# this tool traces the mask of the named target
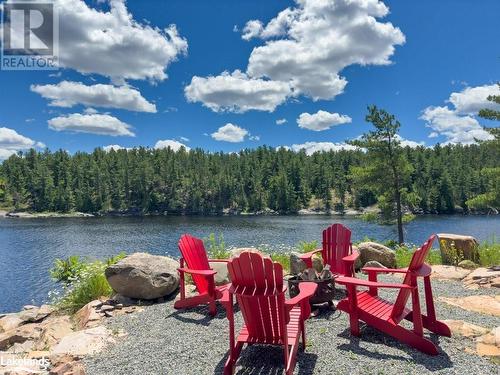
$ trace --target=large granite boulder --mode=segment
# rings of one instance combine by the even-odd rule
[[[369,262],[374,261],[379,263],[388,268],[396,268],[396,261],[395,252],[389,248],[383,245],[373,242],[363,242],[357,245],[357,247],[360,255],[358,259],[359,259],[361,264],[364,265]]]
[[[180,265],[177,261],[168,257],[152,255],[144,253],[135,253],[126,257],[115,264],[108,267],[105,271],[106,278],[114,291],[126,297],[146,300],[150,300],[168,296],[178,289],[179,283],[179,278],[177,269]]]
[[[209,262],[210,268],[215,271],[217,272],[214,277],[215,284],[218,285],[222,285],[226,284],[230,282],[229,274],[226,262]]]
[[[443,233],[438,234],[441,256],[443,264],[456,264],[461,260],[470,260],[476,263],[479,263],[479,254],[478,247],[479,245],[478,240],[471,236],[453,234]]]

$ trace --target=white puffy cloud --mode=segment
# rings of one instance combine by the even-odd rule
[[[242,38],[245,40],[249,40],[260,35],[262,32],[263,28],[263,24],[261,21],[257,20],[252,20],[247,22],[243,30]]]
[[[445,137],[445,144],[452,143],[458,143],[469,144],[474,143],[478,140],[490,140],[494,137],[481,126],[476,116],[480,109],[488,108],[500,110],[500,105],[491,102],[486,99],[490,95],[500,95],[500,90],[497,85],[486,85],[475,87],[467,87],[460,92],[455,92],[451,94],[448,101],[452,107],[446,106],[432,106],[425,108],[420,118],[427,122],[427,126],[433,130],[428,137],[435,138],[441,135]]]
[[[223,141],[235,143],[242,142],[249,133],[247,130],[231,123],[227,123],[227,124],[221,127],[215,132],[211,134],[212,138],[218,141]]]
[[[408,147],[412,148],[421,147],[419,146],[425,147],[425,142],[418,142],[406,139],[397,134],[396,133],[395,139],[399,141],[401,146],[404,147]]]
[[[279,105],[283,103],[290,94],[290,87],[287,83],[260,79],[249,78],[246,74],[237,70],[232,73],[224,72],[218,76],[200,77],[194,76],[189,85],[185,87],[185,95],[189,102],[202,102],[207,107],[216,112],[227,111],[241,113],[251,110],[267,111],[272,112]]]
[[[86,85],[80,82],[63,81],[57,84],[39,85],[32,85],[31,90],[50,100],[49,105],[60,107],[72,107],[79,104],[87,106],[110,108],[124,109],[132,111],[157,113],[156,106],[145,99],[139,91],[128,86],[123,86],[117,87],[112,85],[104,84]]]
[[[427,107],[420,118],[426,121],[428,125],[433,131],[430,135],[434,138],[441,135],[446,137],[445,144],[452,143],[458,143],[469,144],[474,143],[478,140],[488,140],[494,137],[482,127],[477,120],[471,115],[461,115],[447,107],[439,106],[441,107]]]
[[[139,91],[128,86],[118,86],[100,84],[94,85],[86,85],[80,82],[63,81],[55,85],[31,85],[31,91],[35,92],[45,98],[50,100],[49,105],[56,107],[64,107],[69,108],[79,104],[95,107],[114,108],[126,109],[131,111],[156,113],[156,106],[145,99]]]
[[[134,148],[128,148],[118,145],[106,145],[108,146],[103,146],[102,149],[107,152],[110,152],[112,150],[116,151],[121,150],[131,150]]]
[[[131,126],[110,115],[104,114],[81,114],[76,113],[72,114],[61,116],[48,120],[49,128],[56,131],[68,131],[80,133],[86,133],[102,135],[117,136],[136,136],[131,130]]]
[[[179,151],[183,146],[188,152],[190,148],[184,144],[175,140],[168,139],[170,140],[158,140],[154,147],[156,149],[162,149],[169,148],[169,147],[175,152]]]
[[[250,55],[245,75],[239,78],[239,85],[232,85],[228,88],[220,85],[204,86],[206,90],[205,95],[211,99],[208,105],[206,98],[202,96],[197,97],[196,101],[200,101],[213,110],[217,110],[221,107],[233,108],[241,112],[240,108],[270,110],[261,106],[254,107],[255,96],[248,94],[247,86],[243,85],[244,81],[264,80],[269,85],[279,83],[287,85],[280,88],[280,100],[273,101],[272,110],[289,96],[306,95],[314,100],[325,99],[332,99],[343,92],[347,82],[339,73],[346,67],[353,64],[366,65],[389,65],[396,46],[405,43],[405,37],[399,28],[395,27],[389,22],[380,22],[376,19],[388,15],[388,8],[380,0],[296,0],[296,6],[285,9],[266,24],[259,20],[249,20],[243,30],[242,38],[246,40],[257,37],[264,40],[264,44],[253,49]],[[226,102],[234,95],[239,100],[232,106]],[[204,83],[198,76],[188,87]],[[217,77],[207,77],[215,83],[218,77],[228,77],[227,73]],[[288,88],[288,94],[283,91]]]
[[[276,120],[275,124],[276,123],[278,125],[282,125],[286,123],[287,121],[287,119],[283,118],[281,119]]]
[[[8,128],[4,127],[0,127],[0,160],[6,159],[13,154],[17,153],[18,151],[29,150],[27,149],[38,147],[38,148],[45,147],[43,143],[35,141],[18,133],[13,129]]]
[[[455,92],[450,95],[449,102],[454,106],[457,113],[466,114],[476,114],[479,110],[487,108],[492,109],[500,109],[500,105],[496,103],[487,100],[487,97],[491,95],[500,95],[500,87],[495,83],[494,85],[487,85],[475,87],[466,87],[462,92]]]
[[[302,113],[297,120],[299,127],[315,131],[321,131],[326,130],[334,126],[347,123],[351,123],[352,119],[346,115],[341,115],[337,113],[332,113],[321,110],[313,114],[307,113]]]
[[[306,142],[302,144],[294,144],[290,147],[293,151],[298,152],[304,150],[307,155],[311,155],[317,152],[338,151],[343,150],[357,150],[357,147],[349,144],[344,143],[322,142]]]
[[[187,53],[188,42],[178,34],[175,24],[163,29],[135,21],[132,14],[128,12],[124,0],[109,0],[109,11],[93,8],[84,1],[80,0],[56,0],[54,5],[58,8],[60,37],[59,60],[62,67],[74,69],[81,73],[88,74],[96,73],[110,78],[116,81],[122,81],[126,79],[161,81],[167,78],[165,71],[169,64],[177,59],[179,55]]]

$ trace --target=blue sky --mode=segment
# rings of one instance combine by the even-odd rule
[[[0,105],[0,158],[30,147],[88,151],[109,145],[161,147],[185,145],[190,148],[200,147],[212,151],[233,151],[265,145],[304,148],[309,152],[344,147],[344,140],[358,136],[370,128],[364,121],[367,105],[375,104],[395,114],[402,124],[401,135],[408,145],[467,142],[490,137],[480,126],[494,124],[476,117],[478,109],[492,105],[485,100],[487,95],[498,93],[500,62],[498,19],[500,2],[496,0],[387,1],[362,0],[246,1],[103,1],[55,0],[60,9],[60,51],[62,68],[57,71],[0,71],[2,98]]]

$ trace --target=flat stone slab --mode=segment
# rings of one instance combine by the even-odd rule
[[[483,327],[460,320],[443,320],[444,323],[449,327],[451,331],[453,336],[461,336],[471,338],[478,337],[486,334],[491,331],[487,328]]]
[[[439,300],[453,306],[461,308],[465,310],[476,312],[478,313],[496,316],[500,316],[500,295],[495,296],[481,295],[475,296],[470,296],[459,298],[439,297]]]
[[[470,270],[458,267],[446,265],[432,265],[432,271],[431,278],[445,280],[461,280],[471,273]]]
[[[81,331],[78,331],[63,337],[61,341],[53,348],[52,353],[57,354],[69,354],[78,356],[82,356],[95,354],[103,350],[108,345],[116,342],[110,330],[103,326],[99,326]]]

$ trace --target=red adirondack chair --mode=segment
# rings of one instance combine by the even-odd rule
[[[341,275],[350,277],[354,275],[354,264],[359,255],[358,252],[352,250],[351,235],[351,231],[346,227],[338,223],[332,225],[323,231],[322,248],[313,251],[302,255],[300,257],[306,264],[308,268],[312,267],[312,258],[314,254],[321,252],[323,263],[324,265],[329,264],[331,272],[337,275]]]
[[[283,273],[282,266],[278,263],[274,263],[269,257],[262,257],[258,252],[242,252],[238,257],[229,261],[228,268],[232,283],[228,293],[224,296],[230,328],[230,343],[229,356],[224,368],[224,374],[232,374],[237,360],[244,344],[270,344],[283,346],[286,375],[292,374],[295,366],[300,336],[302,335],[303,348],[306,348],[306,335],[304,322],[310,315],[309,297],[313,295],[317,287],[315,283],[305,282],[300,284],[300,294],[289,300],[285,300],[286,287],[283,283]],[[235,295],[244,319],[244,325],[236,339],[234,329],[233,297]]]
[[[202,240],[191,236],[185,233],[179,240],[179,248],[182,255],[180,259],[180,267],[178,270],[180,277],[180,300],[176,301],[174,305],[176,309],[188,308],[208,303],[210,315],[214,316],[216,313],[216,301],[221,299],[223,292],[228,289],[229,284],[216,287],[214,277],[217,272],[210,268],[209,262],[228,262],[228,260],[208,259],[206,251]],[[191,274],[192,278],[197,290],[198,295],[192,297],[186,298],[185,293],[185,273]],[[184,267],[187,262],[187,268]]]
[[[424,261],[436,236],[432,235],[413,255],[409,267],[405,269],[386,269],[366,267],[362,271],[368,272],[369,281],[347,277],[340,277],[336,279],[337,283],[345,285],[348,291],[348,297],[338,303],[338,309],[348,313],[350,317],[351,334],[359,337],[359,319],[364,322],[408,345],[428,354],[437,355],[438,350],[434,343],[423,336],[423,327],[439,335],[450,337],[451,333],[449,327],[442,322],[437,320],[434,305],[430,277],[432,270]],[[405,275],[402,283],[385,283],[377,282],[377,273],[401,273]],[[400,290],[394,303],[388,302],[377,295],[378,288],[392,288]],[[421,313],[417,277],[423,277],[427,315]],[[403,318],[413,322],[413,330],[409,330],[399,325]],[[410,294],[412,298],[412,310],[406,307]],[[369,291],[357,291],[357,287],[368,287]]]

